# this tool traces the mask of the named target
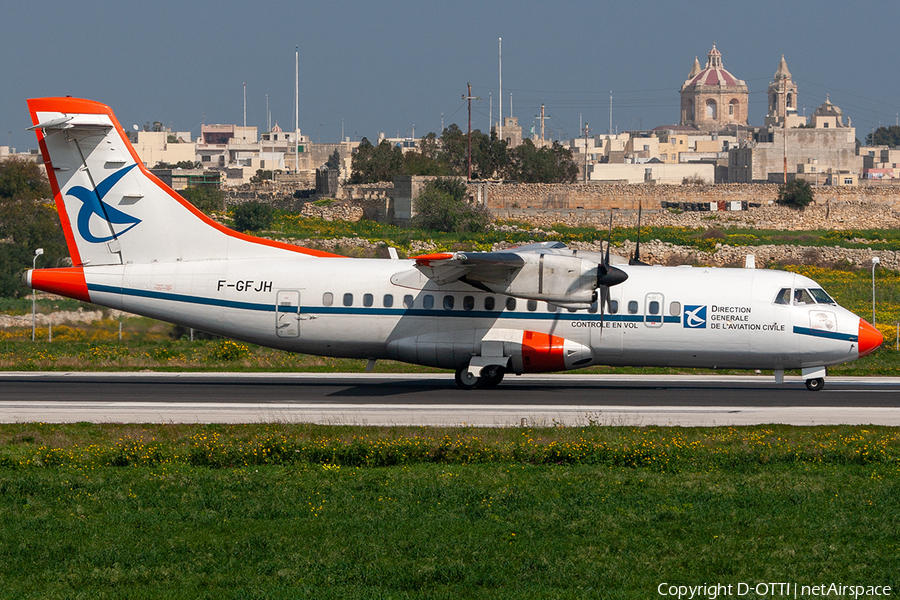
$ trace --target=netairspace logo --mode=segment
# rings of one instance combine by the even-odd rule
[[[707,305],[685,305],[683,317],[683,328],[701,329],[705,329],[707,321]]]
[[[869,598],[888,597],[894,595],[891,586],[852,585],[832,583],[828,584],[808,585],[786,582],[720,584],[686,585],[670,584],[666,582],[659,585],[656,592],[660,595],[684,600],[701,599],[715,600],[719,598],[739,598],[752,594],[756,598],[816,598],[820,597],[837,598]]]

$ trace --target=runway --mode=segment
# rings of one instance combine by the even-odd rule
[[[126,373],[72,373],[0,373],[0,422],[59,422],[203,423],[286,422],[374,425],[453,426],[630,425],[722,426],[773,423],[803,425],[870,424],[900,426],[900,378],[827,378],[825,390],[809,393],[799,377],[777,386],[769,377],[750,376],[525,375],[508,377],[499,387],[488,390],[460,391],[449,374],[314,374]]]

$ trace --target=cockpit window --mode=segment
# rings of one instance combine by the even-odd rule
[[[775,300],[775,304],[785,305],[789,305],[791,301],[791,288],[782,288],[778,293]]]
[[[836,303],[823,289],[819,288],[812,288],[808,290],[813,297],[818,304],[829,304],[836,305]]]
[[[815,302],[810,294],[808,290],[801,288],[794,289],[793,302],[794,305],[801,305],[814,304]]]

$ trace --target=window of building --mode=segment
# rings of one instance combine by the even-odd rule
[[[466,311],[470,311],[474,309],[475,305],[475,301],[473,296],[464,296],[463,303],[463,309]]]
[[[634,300],[628,302],[627,309],[629,314],[637,314],[638,310],[638,302]]]
[[[450,295],[445,295],[443,298],[443,308],[448,311],[454,309],[455,300],[454,296]]]
[[[434,298],[432,295],[428,294],[423,297],[423,307],[426,309],[432,309],[434,306]]]
[[[495,309],[495,298],[492,296],[487,296],[484,300],[484,306],[485,310],[492,311]]]
[[[373,294],[369,293],[365,293],[363,297],[363,306],[366,307],[372,307],[374,303],[374,299]]]
[[[353,302],[353,294],[351,293],[345,293],[343,296],[343,305],[346,306],[352,306]]]
[[[393,295],[389,294],[385,294],[383,298],[383,306],[387,308],[389,308],[393,306],[394,300]]]
[[[403,299],[403,303],[404,307],[408,309],[413,307],[414,305],[414,299],[412,295],[404,295]]]
[[[323,306],[332,306],[333,304],[333,293],[329,292],[327,292],[323,294],[323,298],[322,300]]]
[[[851,178],[844,178],[844,184],[847,185],[852,185],[853,183],[853,179]]]
[[[706,116],[713,120],[717,120],[717,105],[715,101],[709,100],[706,105]]]

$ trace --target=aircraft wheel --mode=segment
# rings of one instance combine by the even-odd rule
[[[469,373],[467,365],[460,368],[456,371],[455,378],[456,383],[459,388],[465,390],[472,390],[479,386],[481,382],[481,378],[475,376]]]
[[[502,381],[505,374],[504,368],[498,365],[486,366],[482,371],[481,382],[481,387],[493,387],[497,385]]]
[[[824,385],[824,378],[816,378],[814,379],[808,379],[805,383],[808,390],[813,391],[819,391],[823,389]]]

